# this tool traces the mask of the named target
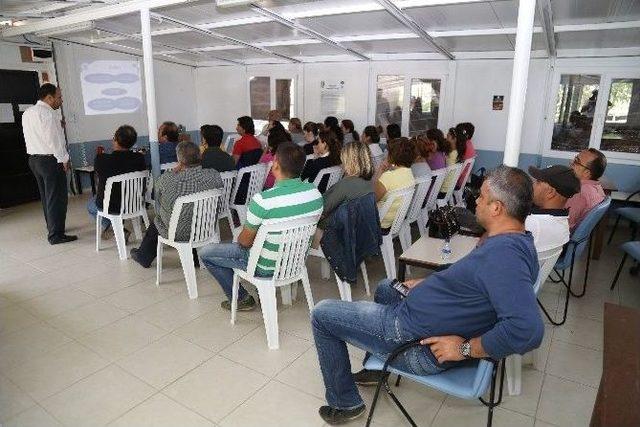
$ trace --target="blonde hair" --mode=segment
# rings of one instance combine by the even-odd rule
[[[357,176],[368,181],[373,177],[374,171],[371,153],[368,145],[360,141],[354,141],[344,146],[340,155],[341,160],[346,176]]]

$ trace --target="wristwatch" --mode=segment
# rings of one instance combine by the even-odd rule
[[[465,340],[460,346],[460,354],[466,359],[471,359],[471,345],[469,340]]]

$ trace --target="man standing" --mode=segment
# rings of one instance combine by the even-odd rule
[[[23,130],[27,153],[29,154],[29,165],[37,181],[48,231],[48,242],[53,245],[77,240],[77,236],[65,235],[65,226],[68,198],[66,179],[66,173],[69,168],[69,157],[59,116],[54,112],[62,106],[61,90],[51,83],[45,83],[38,91],[39,102],[25,111],[22,117]]]
[[[607,160],[604,154],[595,148],[589,148],[576,155],[570,166],[579,180],[581,185],[580,191],[568,200],[565,207],[569,210],[569,224],[572,233],[590,210],[603,201],[605,197],[604,191],[599,181],[606,168]]]

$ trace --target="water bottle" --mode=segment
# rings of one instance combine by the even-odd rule
[[[448,260],[451,256],[452,250],[450,244],[450,240],[451,239],[447,238],[444,243],[441,249],[441,257],[443,261],[444,261]]]

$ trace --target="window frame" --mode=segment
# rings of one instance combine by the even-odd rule
[[[268,77],[270,90],[270,110],[274,110],[276,106],[276,80],[292,80],[292,94],[291,98],[292,106],[290,113],[290,117],[299,117],[303,114],[300,94],[299,90],[300,84],[299,72],[276,72],[266,69],[255,68],[247,70],[246,89],[246,99],[247,111],[251,112],[251,96],[250,83],[252,78],[257,77]],[[252,117],[253,120],[261,120],[266,121],[266,118],[256,118]],[[283,120],[284,127],[288,124],[289,120]],[[256,129],[257,134],[260,131]]]

